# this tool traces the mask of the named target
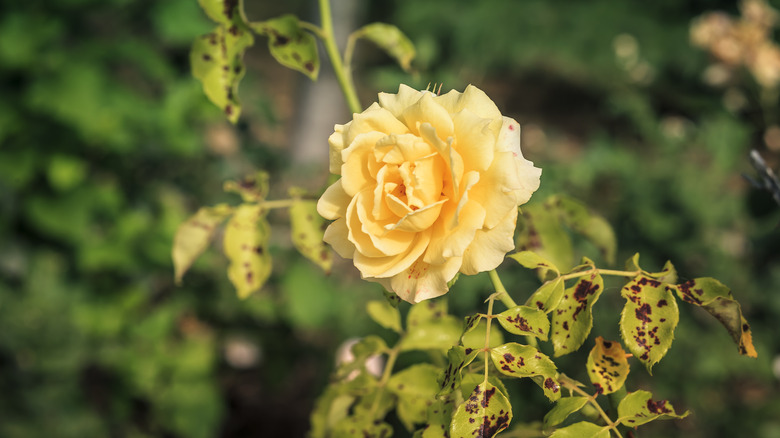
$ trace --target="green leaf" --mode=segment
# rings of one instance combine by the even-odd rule
[[[450,437],[455,438],[487,438],[492,437],[509,426],[512,418],[511,406],[505,396],[492,384],[485,382],[474,389],[469,398],[456,409],[450,427]]]
[[[563,397],[558,400],[556,404],[545,416],[543,422],[544,428],[548,428],[553,427],[565,421],[568,416],[578,411],[588,403],[588,397]]]
[[[533,347],[514,343],[508,343],[491,349],[490,354],[495,367],[504,375],[520,378],[529,377],[542,388],[546,396],[553,401],[559,399],[561,395],[557,369],[551,359]]]
[[[367,437],[378,438],[388,438],[392,436],[393,432],[392,428],[389,424],[375,420],[369,416],[365,415],[358,416],[354,415],[338,423],[330,436],[349,438],[363,438]]]
[[[270,234],[270,226],[265,217],[266,212],[259,205],[243,204],[236,208],[234,215],[227,224],[225,231],[223,245],[225,254],[231,262],[228,271],[228,277],[236,289],[240,298],[245,298],[262,287],[271,274],[272,260],[267,247]]]
[[[402,301],[400,297],[396,294],[394,292],[388,291],[383,288],[383,295],[386,300],[392,307],[397,308],[398,306]]]
[[[365,369],[365,365],[369,358],[385,353],[389,350],[388,346],[383,339],[375,335],[370,335],[361,339],[352,346],[350,350],[352,354],[351,360],[341,363],[337,369],[336,374],[339,379],[344,379],[351,375],[356,371],[361,371]],[[359,377],[367,380],[365,382],[372,382],[376,379],[366,372],[360,372]],[[354,378],[351,383],[360,383],[358,378]],[[368,386],[364,381],[363,387]]]
[[[676,283],[678,278],[676,269],[671,262],[672,261],[667,261],[664,266],[661,272],[654,273],[650,273],[649,276],[663,283],[667,283],[672,284]]]
[[[394,331],[398,333],[402,333],[400,312],[385,300],[375,300],[367,302],[367,311],[370,317],[378,324],[383,327]]]
[[[569,197],[559,195],[551,197],[547,202],[549,206],[553,206],[557,211],[563,223],[569,226],[571,229],[580,234],[596,246],[601,252],[605,260],[609,264],[613,264],[617,247],[617,242],[614,231],[608,222],[602,217],[590,212],[586,206],[581,202]]]
[[[634,255],[625,262],[625,270],[628,271],[642,271],[641,267],[639,265],[639,259],[640,255],[639,253],[635,253]]]
[[[407,368],[395,374],[388,380],[387,387],[389,391],[395,394],[398,398],[397,413],[400,420],[409,431],[414,430],[414,425],[426,422],[428,406],[434,401],[439,388],[436,380],[441,370],[433,365],[422,363]]]
[[[477,327],[473,330],[466,332],[462,335],[460,344],[467,348],[479,349],[483,349],[485,345],[485,339],[487,328],[487,324],[486,320],[482,320],[477,323]],[[489,343],[488,347],[494,347],[504,343],[503,331],[501,329],[498,324],[491,324],[489,338]]]
[[[256,203],[264,201],[267,196],[270,189],[268,172],[260,171],[253,174],[248,175],[238,181],[226,181],[223,186],[223,191],[238,193],[244,202],[251,203]]]
[[[425,427],[420,432],[420,438],[448,438],[448,433],[454,407],[452,401],[444,399],[437,399],[428,407]]]
[[[464,328],[461,337],[461,343],[464,336],[474,330],[479,324],[482,318],[482,314],[476,314],[474,315],[468,316],[464,318]]]
[[[324,219],[317,213],[316,206],[316,201],[310,201],[294,198],[293,203],[289,211],[291,223],[291,229],[292,241],[297,250],[305,257],[320,267],[326,273],[330,273],[333,260],[333,256],[331,251],[325,244],[323,240],[323,229],[326,224]]]
[[[575,285],[565,290],[564,295],[557,308],[552,314],[552,333],[551,337],[556,357],[576,351],[584,342],[593,326],[592,307],[599,298],[603,290],[603,278],[595,271],[580,278]]]
[[[600,335],[596,340],[594,348],[590,351],[586,365],[588,374],[591,381],[596,388],[598,394],[610,394],[620,389],[624,384],[630,369],[628,361],[624,350],[619,342],[605,341]]]
[[[627,283],[621,290],[621,294],[627,301],[621,314],[620,327],[624,341],[630,352],[645,365],[649,373],[652,373],[652,366],[659,361],[666,353],[674,340],[674,330],[679,320],[678,308],[670,287],[658,281],[640,274]]]
[[[543,283],[528,299],[525,304],[528,306],[535,307],[548,313],[554,310],[558,307],[564,292],[564,280],[558,277]]]
[[[203,207],[185,222],[179,226],[174,237],[172,252],[176,283],[180,284],[184,274],[207,247],[217,228],[234,210],[226,204],[220,204],[213,207]]]
[[[401,340],[398,345],[401,351],[416,350],[439,350],[445,352],[458,343],[462,332],[462,323],[456,317],[449,315],[445,315],[438,319],[414,325],[408,326],[406,335]]]
[[[549,437],[551,438],[610,438],[609,426],[601,426],[588,422],[583,421],[564,428],[558,429]]]
[[[418,325],[438,320],[445,317],[448,311],[446,299],[431,299],[412,305],[407,315],[406,323],[407,331]]]
[[[479,351],[475,349],[467,348],[460,346],[454,346],[447,352],[448,362],[448,366],[444,370],[440,384],[440,389],[438,395],[441,396],[449,394],[461,386],[462,378],[462,370],[471,363],[478,355]]]
[[[740,354],[752,357],[758,357],[752,341],[752,334],[749,326],[742,313],[740,304],[734,299],[729,288],[713,278],[706,278],[699,278],[674,286],[677,295],[686,302],[700,306],[716,318],[728,331],[739,348]]]
[[[350,408],[356,399],[355,396],[347,394],[345,385],[330,384],[316,401],[310,416],[310,423],[311,425],[310,434],[312,438],[324,438],[328,437],[330,431],[339,423],[348,417]]]
[[[639,390],[625,396],[618,406],[618,421],[623,424],[630,427],[635,427],[649,422],[654,420],[675,419],[680,419],[685,417],[690,413],[687,411],[682,414],[677,414],[671,404],[665,400],[653,401],[651,392]]]
[[[268,45],[271,54],[280,64],[291,69],[296,70],[306,75],[313,80],[317,80],[320,64],[315,37],[301,27],[297,16],[287,14],[276,18],[261,22],[249,23],[252,30],[269,38]]]
[[[537,337],[545,341],[547,340],[550,327],[550,323],[545,312],[536,308],[525,306],[516,306],[497,315],[497,320],[505,330],[513,334],[520,335],[528,335]]]
[[[241,107],[238,97],[238,87],[245,70],[242,59],[246,49],[254,44],[254,40],[251,34],[242,23],[235,23],[231,26],[220,25],[211,32],[196,39],[190,53],[190,59],[193,76],[202,82],[204,92],[213,104],[221,108],[232,123],[236,123],[241,111]]]
[[[523,207],[523,213],[518,218],[516,245],[519,251],[532,251],[551,263],[562,271],[566,271],[572,266],[574,257],[571,238],[560,222],[558,214],[545,204],[532,204]],[[546,278],[542,268],[540,278]]]
[[[523,266],[529,269],[538,269],[536,268],[546,269],[559,274],[558,268],[552,263],[533,251],[523,251],[509,255],[508,257],[514,259]]]
[[[484,372],[480,371],[481,372],[464,372],[461,384],[461,395],[462,399],[468,399],[471,394],[477,386],[483,383],[485,378]],[[495,375],[489,375],[487,382],[495,386],[505,397],[509,397],[507,389],[499,377]]]
[[[414,58],[416,53],[413,43],[395,26],[383,23],[371,23],[354,32],[353,37],[358,38],[362,37],[369,40],[378,46],[395,59],[404,70],[408,72],[411,67],[411,62]]]

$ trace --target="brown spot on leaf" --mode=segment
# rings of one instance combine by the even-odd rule
[[[647,407],[650,412],[656,414],[662,414],[671,412],[671,410],[665,407],[666,403],[666,400],[653,401],[652,399],[648,399],[647,403]]]
[[[652,313],[651,305],[645,303],[635,310],[635,314],[637,319],[647,323],[651,322],[651,319],[647,316]]]

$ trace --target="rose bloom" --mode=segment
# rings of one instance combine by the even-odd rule
[[[351,258],[365,279],[377,282],[403,299],[413,303],[443,295],[448,291],[448,283],[459,272],[470,275],[497,268],[507,252],[514,249],[514,235],[519,205],[526,203],[539,185],[541,171],[523,157],[520,147],[520,126],[515,120],[502,116],[495,104],[478,88],[469,85],[463,93],[452,90],[442,96],[401,85],[397,94],[380,93],[378,101],[344,125],[337,125],[330,139],[330,172],[342,175],[320,198],[317,208],[322,217],[333,220],[325,232],[324,238],[342,258]]]

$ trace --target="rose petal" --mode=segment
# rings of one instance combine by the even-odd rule
[[[487,212],[484,224],[486,228],[493,228],[505,217],[508,212],[527,200],[538,187],[541,170],[532,166],[528,166],[514,158],[512,152],[497,152],[491,166],[485,171],[480,174],[480,181],[469,192],[470,197],[484,206]]]
[[[432,226],[433,232],[431,241],[423,259],[427,263],[441,264],[451,257],[459,257],[463,255],[466,249],[472,241],[477,230],[481,228],[484,222],[485,210],[480,204],[472,201],[465,204],[460,210],[460,218],[455,226],[447,226],[447,224],[453,224],[456,213],[456,207],[450,203],[445,204],[439,220]]]
[[[410,212],[394,225],[389,228],[391,230],[400,230],[410,232],[418,232],[427,229],[439,218],[442,206],[449,200],[444,199],[436,203],[428,205],[415,211]]]
[[[355,245],[348,240],[348,231],[345,218],[340,218],[330,224],[325,230],[323,240],[331,246],[337,254],[346,259],[352,259],[356,249]]]
[[[473,240],[464,253],[460,271],[465,274],[470,275],[494,269],[502,262],[507,252],[514,250],[514,234],[518,213],[518,208],[513,208],[499,223],[497,226],[491,229],[481,229],[476,232]]]
[[[341,173],[341,167],[343,163],[342,152],[346,145],[346,141],[344,133],[348,129],[352,122],[343,125],[337,124],[334,127],[334,133],[330,135],[328,139],[329,147],[329,169],[330,173],[340,175]]]
[[[371,174],[370,169],[369,162],[374,160],[373,149],[377,141],[385,135],[379,132],[369,133],[361,134],[354,139],[347,148],[342,151],[343,164],[341,169],[342,183],[345,192],[350,196],[354,196],[366,188],[375,184],[375,176]]]
[[[394,134],[398,135],[410,132],[405,125],[395,116],[390,112],[375,103],[360,114],[355,114],[349,128],[346,132],[345,144],[350,144],[358,135],[373,132],[380,132],[385,135],[390,134]]]
[[[442,95],[438,96],[434,99],[451,114],[457,113],[466,108],[478,116],[487,119],[501,119],[502,116],[499,109],[495,104],[483,91],[472,85],[468,85],[462,94],[454,90]]]
[[[382,278],[391,277],[408,268],[424,252],[430,241],[431,234],[430,230],[426,230],[415,234],[415,239],[410,246],[407,252],[393,256],[377,257],[371,257],[360,251],[354,252],[354,263],[364,277],[371,277]]]
[[[489,167],[494,158],[494,149],[496,145],[496,133],[490,128],[491,120],[479,117],[467,109],[465,109],[453,115],[453,120],[455,124],[455,136],[456,140],[454,146],[461,155],[467,169],[471,170],[484,171]]]
[[[453,121],[447,110],[435,102],[433,93],[424,93],[418,101],[404,110],[400,118],[412,133],[419,135],[419,126],[424,123],[431,125],[435,130],[440,139],[445,140],[454,135],[454,128]]]
[[[333,220],[345,216],[347,207],[351,201],[351,197],[343,190],[341,179],[340,179],[328,187],[318,201],[317,206],[317,210],[320,215],[326,219]]]
[[[395,117],[399,118],[405,109],[419,100],[423,94],[429,92],[416,90],[406,85],[401,84],[397,94],[379,93],[378,97],[379,103],[381,106],[391,112]]]
[[[447,283],[457,274],[461,261],[457,256],[449,259],[443,264],[438,265],[425,263],[422,259],[418,260],[407,269],[391,278],[391,288],[403,299],[411,303],[415,303],[443,295],[448,291]]]
[[[452,138],[446,142],[442,141],[436,134],[435,130],[430,124],[424,123],[420,127],[421,137],[435,148],[441,156],[449,171],[445,178],[445,182],[449,182],[449,188],[443,188],[445,195],[451,199],[457,199],[460,193],[459,186],[459,182],[463,176],[464,168],[463,160],[460,155],[452,146]]]

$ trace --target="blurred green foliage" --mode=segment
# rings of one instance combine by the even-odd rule
[[[251,136],[251,128],[281,119],[270,96],[271,74],[252,72],[252,66],[269,60],[254,52],[241,92],[246,114],[236,129],[224,127],[221,113],[204,98],[200,84],[190,76],[188,53],[192,40],[212,27],[195,1],[33,0],[3,5],[0,17],[0,413],[0,437],[111,437],[303,436],[313,401],[325,384],[337,345],[347,336],[370,333],[363,303],[381,296],[378,288],[351,277],[326,279],[312,264],[295,256],[287,240],[272,241],[276,269],[265,293],[240,303],[225,278],[226,261],[212,250],[196,263],[181,288],[174,287],[170,251],[175,228],[200,206],[233,199],[221,193],[221,183],[256,167],[282,173],[286,154]],[[638,250],[649,270],[670,258],[685,276],[716,276],[733,290],[753,328],[759,360],[739,357],[724,329],[697,309],[683,306],[673,348],[645,382],[639,370],[628,377],[634,387],[652,385],[653,393],[696,413],[685,420],[649,427],[645,435],[780,437],[780,390],[770,364],[780,351],[776,322],[780,312],[779,210],[768,194],[749,188],[739,174],[750,171],[746,152],[763,144],[763,133],[774,121],[748,74],[734,87],[746,98],[744,107],[733,111],[723,105],[724,90],[706,86],[700,78],[709,61],[706,54],[688,45],[689,20],[707,10],[737,11],[733,2],[508,1],[405,0],[367,4],[362,22],[383,21],[399,26],[417,46],[416,75],[411,78],[384,56],[360,46],[356,79],[367,104],[377,90],[396,91],[399,81],[423,87],[429,82],[444,82],[446,90],[474,82],[525,127],[525,154],[545,170],[538,199],[561,191],[584,201],[616,226],[621,261]],[[490,292],[486,275],[460,278],[449,297],[454,314],[472,312]],[[610,283],[594,312],[594,336],[616,339],[621,297]],[[539,421],[550,406],[532,385],[507,387],[523,404],[513,422]],[[291,12],[305,18],[309,3],[293,2],[284,8],[263,1],[250,7],[253,21]],[[204,134],[213,126],[237,136],[240,150],[231,156],[209,147]],[[515,267],[501,276],[518,301],[535,288],[535,279]],[[584,381],[584,356],[561,359],[560,368]],[[616,45],[636,42],[635,60],[616,54]],[[577,240],[578,250],[595,258],[596,248]],[[761,150],[777,169],[778,153]],[[232,354],[236,344],[255,354]],[[414,361],[401,356],[399,365]]]

